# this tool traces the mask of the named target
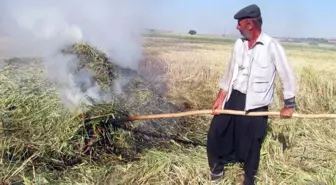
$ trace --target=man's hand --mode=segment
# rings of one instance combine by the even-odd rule
[[[292,117],[292,116],[294,112],[294,108],[283,108],[280,113],[280,117],[283,118],[288,118]]]
[[[222,104],[224,103],[224,99],[225,99],[227,93],[222,90],[219,91],[219,92],[216,100],[212,107],[212,113],[213,115],[217,115],[220,114],[216,112],[215,113],[216,109],[221,108]]]
[[[217,115],[220,113],[215,112],[217,108],[218,109],[221,108],[223,101],[221,98],[217,98],[214,104],[213,103],[212,112],[213,115]]]

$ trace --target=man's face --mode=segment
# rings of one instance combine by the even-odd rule
[[[242,19],[244,20],[238,20],[237,27],[236,27],[244,38],[249,39],[250,39],[250,32],[252,29],[252,22],[247,19]]]

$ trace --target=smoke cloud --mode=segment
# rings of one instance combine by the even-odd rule
[[[0,36],[6,38],[6,44],[5,53],[7,57],[38,57],[43,58],[49,79],[55,83],[60,91],[61,97],[63,101],[69,108],[74,109],[81,103],[90,104],[89,98],[98,101],[105,101],[112,97],[110,94],[101,92],[97,84],[92,79],[92,75],[90,69],[83,69],[78,72],[77,69],[78,62],[74,56],[67,56],[61,55],[60,50],[76,42],[85,42],[106,52],[107,56],[122,67],[128,68],[136,70],[142,57],[142,35],[145,29],[146,16],[145,5],[144,1],[114,0],[98,0],[94,1],[86,0],[60,0],[56,1],[34,0],[27,1],[9,0],[2,0],[0,3]],[[78,87],[78,83],[85,87],[84,89]]]

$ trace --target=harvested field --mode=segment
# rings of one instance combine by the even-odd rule
[[[94,71],[94,78],[101,87],[115,87],[116,82],[124,85],[120,94],[113,94],[113,98],[106,102],[86,107],[85,112],[71,112],[65,109],[59,98],[59,93],[52,84],[46,80],[45,72],[40,59],[26,58],[14,58],[1,61],[0,82],[1,149],[0,172],[0,184],[22,183],[27,184],[210,184],[205,147],[206,134],[211,117],[205,116],[149,120],[119,123],[112,120],[130,115],[166,113],[210,108],[218,91],[217,83],[226,67],[233,41],[229,39],[201,36],[193,37],[166,33],[146,35],[145,58],[140,64],[138,72],[117,66],[101,53],[87,45],[77,45],[66,51],[80,55],[80,68],[84,66]],[[259,184],[336,184],[336,120],[314,119],[294,119],[270,119],[269,131],[262,150],[262,157],[258,176]],[[301,46],[286,44],[287,53],[297,73],[299,89],[297,100],[300,113],[336,113],[336,80],[335,67],[336,55],[330,48],[325,50],[316,46]],[[241,168],[237,165],[229,166],[227,175],[222,184],[236,184],[240,180]],[[276,100],[272,110],[280,110],[282,103],[281,84],[277,82]],[[88,117],[110,114],[110,117],[84,122],[83,116]]]

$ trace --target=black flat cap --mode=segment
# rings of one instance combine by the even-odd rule
[[[260,9],[257,5],[253,4],[251,5],[250,5],[244,8],[239,11],[234,15],[234,19],[241,20],[239,19],[252,18],[257,18],[261,16],[261,13]]]

